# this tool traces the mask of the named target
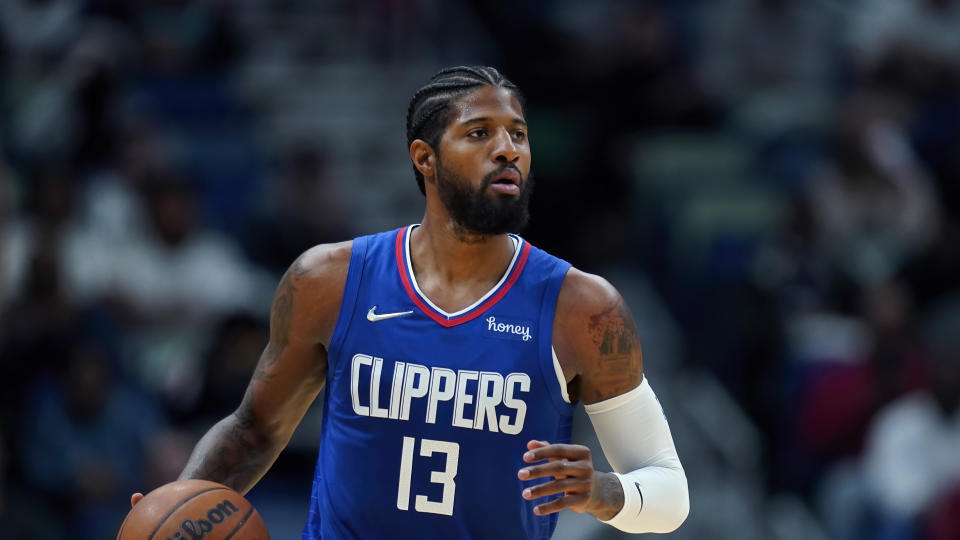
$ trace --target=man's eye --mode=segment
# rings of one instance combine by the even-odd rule
[[[478,129],[472,131],[468,133],[468,136],[472,137],[477,138],[485,137],[487,135],[487,131],[483,129]]]
[[[524,140],[526,137],[526,133],[523,131],[516,131],[514,134],[514,138],[517,140]]]

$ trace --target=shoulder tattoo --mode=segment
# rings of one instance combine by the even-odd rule
[[[297,284],[302,276],[308,271],[299,257],[284,274],[276,290],[270,312],[270,340],[258,364],[253,376],[255,380],[266,381],[271,378],[268,374],[268,369],[275,364],[286,348],[289,342],[293,316],[294,298],[298,290]]]
[[[634,321],[624,301],[620,299],[616,303],[588,317],[588,331],[592,341],[598,352],[596,364],[591,369],[590,395],[582,396],[592,402],[601,401],[628,391],[638,385],[642,376],[641,364],[642,358],[639,338]]]
[[[270,337],[271,345],[276,348],[278,355],[289,342],[289,334],[293,315],[294,297],[297,290],[297,282],[307,271],[299,257],[284,274],[277,288],[271,308],[270,321]]]

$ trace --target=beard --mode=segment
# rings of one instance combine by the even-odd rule
[[[532,173],[525,180],[521,174],[520,191],[518,195],[488,195],[487,190],[494,178],[508,168],[517,168],[507,164],[488,174],[483,178],[480,186],[476,191],[472,190],[470,180],[449,171],[439,162],[436,177],[436,186],[441,200],[451,216],[455,229],[459,232],[484,236],[503,234],[522,231],[529,220],[529,201],[532,194],[534,182]]]

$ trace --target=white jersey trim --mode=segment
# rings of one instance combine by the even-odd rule
[[[557,377],[563,399],[567,403],[571,403],[564,375],[554,348],[551,346],[552,361],[555,373]]]

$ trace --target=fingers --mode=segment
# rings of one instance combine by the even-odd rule
[[[545,515],[557,512],[568,508],[576,512],[583,512],[586,505],[589,499],[589,494],[583,492],[582,494],[568,495],[550,502],[536,506],[533,511],[535,515]]]
[[[144,498],[144,494],[138,492],[131,495],[130,503],[132,508]]]
[[[524,468],[518,471],[518,477],[522,480],[528,480],[545,477],[551,477],[564,478],[568,477],[587,478],[592,477],[594,469],[591,462],[585,461],[571,461],[559,460]]]
[[[577,512],[583,512],[590,499],[594,472],[591,453],[588,447],[572,444],[551,444],[547,441],[532,440],[527,443],[528,451],[522,456],[526,463],[547,462],[522,468],[518,472],[518,478],[524,480],[551,477],[552,481],[524,489],[521,496],[525,499],[531,500],[558,494],[564,496],[534,507],[535,515],[547,515],[567,508]]]
[[[579,478],[570,478],[568,479],[558,480],[527,488],[523,490],[522,495],[524,499],[531,500],[556,494],[563,493],[569,495],[579,494],[588,492],[591,486],[591,481]]]
[[[549,445],[549,442],[545,441],[534,440],[530,440],[527,444],[527,449],[532,450]]]
[[[549,446],[550,442],[544,441],[530,440],[527,444],[528,450],[532,450],[544,447]],[[556,460],[563,458],[556,457],[547,458],[551,461]]]
[[[571,444],[551,444],[539,441],[530,441],[527,446],[529,450],[523,456],[523,460],[527,462],[534,462],[546,459],[587,460],[592,461],[590,450],[586,446]]]

